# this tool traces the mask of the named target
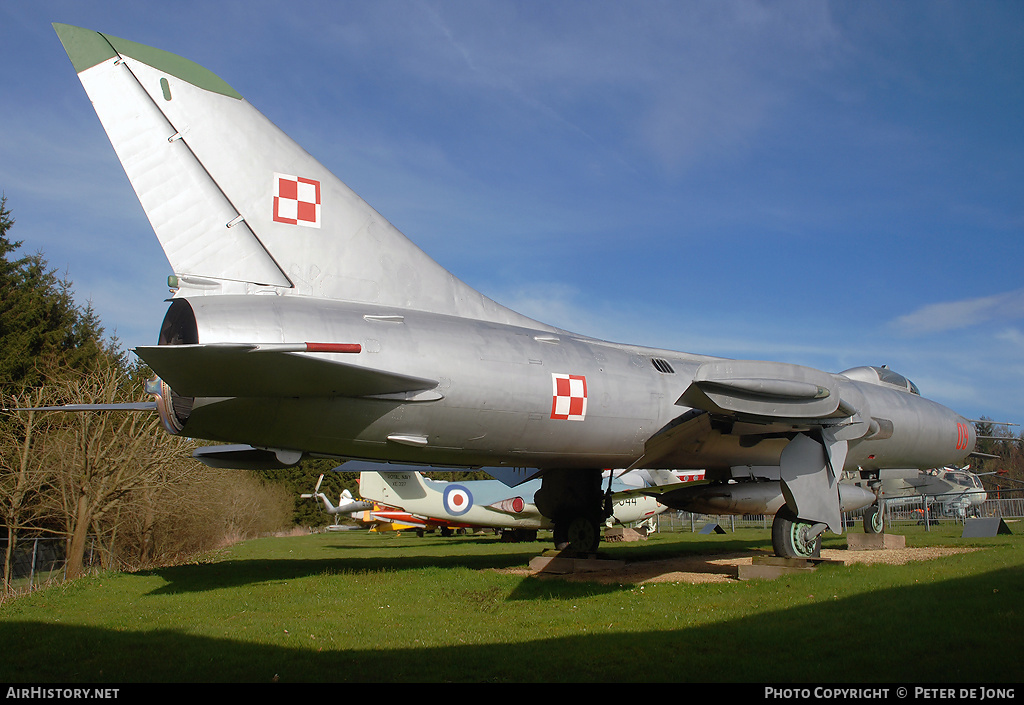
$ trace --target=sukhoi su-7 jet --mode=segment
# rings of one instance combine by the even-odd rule
[[[974,425],[953,411],[921,396],[912,382],[884,367],[860,367],[837,374],[788,363],[725,359],[599,340],[534,321],[492,301],[442,268],[219,77],[178,55],[93,31],[61,24],[54,26],[169,260],[175,292],[160,327],[158,344],[134,349],[158,376],[147,388],[168,432],[233,445],[204,448],[196,455],[210,464],[258,467],[294,465],[307,456],[394,463],[458,469],[481,468],[510,485],[540,477],[535,505],[553,522],[556,545],[586,551],[595,549],[611,503],[602,482],[602,469],[705,469],[705,479],[690,489],[677,487],[661,501],[686,506],[690,492],[724,501],[753,493],[776,509],[775,551],[788,556],[812,556],[824,531],[841,532],[841,511],[874,502],[872,493],[839,496],[843,471],[878,477],[890,470],[958,465],[975,447]]]

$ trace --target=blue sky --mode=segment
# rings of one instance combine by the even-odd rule
[[[388,0],[357,2],[7,0],[0,8],[0,186],[17,221],[12,234],[69,276],[81,301],[91,300],[106,327],[127,347],[156,343],[170,269],[50,23],[63,21],[183,54],[221,76],[439,262],[497,301],[553,325],[606,339],[737,358],[780,360],[837,372],[861,364],[886,364],[914,380],[925,394],[971,417],[1024,423],[1024,2],[940,2],[559,1],[543,2]]]

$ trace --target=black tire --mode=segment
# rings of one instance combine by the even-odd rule
[[[562,522],[556,522],[554,529],[554,543],[557,550],[575,553],[592,553],[596,551],[599,545],[601,536],[600,529],[600,522],[588,517],[578,516]]]
[[[788,507],[783,506],[775,516],[772,527],[772,542],[776,555],[780,557],[804,559],[820,557],[821,541],[820,533],[812,542],[808,540],[806,536],[812,525],[808,522],[799,520]]]
[[[863,515],[864,529],[865,534],[879,534],[884,532],[884,515],[881,509],[878,505],[871,505]]]

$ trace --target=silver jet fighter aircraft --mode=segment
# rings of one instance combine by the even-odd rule
[[[160,329],[158,344],[134,350],[160,377],[151,388],[168,432],[250,447],[219,459],[216,446],[198,454],[209,463],[261,467],[297,464],[305,455],[462,468],[483,467],[510,485],[540,476],[536,505],[555,524],[557,545],[593,551],[610,508],[601,473],[602,468],[705,468],[707,482],[732,478],[736,467],[770,467],[785,504],[776,515],[783,554],[807,555],[825,530],[841,532],[839,479],[844,469],[928,468],[960,463],[974,447],[975,431],[966,418],[921,396],[905,379],[868,367],[837,374],[781,362],[732,360],[602,341],[540,323],[497,304],[448,273],[212,72],[174,54],[86,29],[59,24],[54,26],[171,264],[175,292]]]

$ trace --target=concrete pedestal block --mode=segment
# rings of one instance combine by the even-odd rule
[[[868,550],[901,549],[906,547],[905,536],[880,533],[882,534],[847,534],[847,548],[852,551],[857,550]]]
[[[624,567],[625,561],[607,559],[596,557],[566,556],[558,554],[554,555],[542,555],[531,559],[529,566],[532,571],[537,573],[558,574],[567,574],[618,570]]]
[[[814,572],[821,560],[817,559],[802,559],[772,557],[755,557],[750,565],[738,565],[738,576],[739,580],[760,579],[775,579],[787,575],[802,573]]]

